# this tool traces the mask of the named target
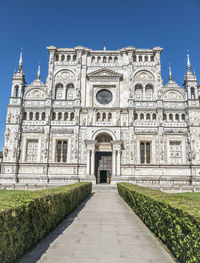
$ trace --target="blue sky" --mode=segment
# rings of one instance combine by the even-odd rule
[[[186,53],[189,49],[192,67],[196,72],[198,80],[200,77],[200,0],[126,0],[122,1],[116,0],[103,0],[99,1],[93,0],[77,1],[55,0],[0,0],[0,85],[1,94],[0,99],[0,150],[2,149],[4,141],[4,134],[6,114],[11,88],[11,80],[15,68],[18,64],[20,49],[23,48],[23,59],[24,71],[26,75],[26,82],[31,83],[36,76],[38,61],[41,61],[41,77],[44,82],[47,76],[48,56],[46,46],[53,45],[60,47],[73,47],[79,45],[85,46],[92,49],[102,49],[104,40],[107,42],[107,49],[117,49],[128,46],[133,46],[139,48],[152,48],[156,46],[160,46],[164,48],[161,58],[162,66],[162,76],[166,84],[168,77],[168,67],[171,63],[174,80],[181,86],[183,83],[184,76],[186,69]]]

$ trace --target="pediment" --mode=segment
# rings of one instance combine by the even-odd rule
[[[25,99],[32,100],[42,100],[46,99],[47,95],[46,94],[42,89],[38,88],[33,88],[29,90],[28,90],[25,95],[25,97],[24,95]]]
[[[119,80],[123,78],[122,77],[123,75],[119,73],[109,69],[105,68],[101,69],[100,69],[96,71],[91,72],[87,74],[88,79],[115,79]]]
[[[179,100],[184,100],[184,94],[183,90],[180,89],[182,88],[172,89],[168,89],[170,88],[166,89],[163,95],[163,100],[170,100],[174,101],[176,100],[181,101]]]

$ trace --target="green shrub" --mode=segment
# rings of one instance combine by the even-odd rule
[[[88,196],[91,192],[92,187],[91,183],[77,183],[75,184],[47,190],[31,192],[25,191],[21,191],[10,194],[6,193],[7,198],[0,199],[0,262],[2,263],[13,262],[22,255],[56,226],[61,221]]]
[[[200,263],[200,202],[174,194],[169,194],[143,187],[142,187],[128,183],[117,183],[118,191],[120,195],[129,205],[150,229],[168,248],[177,260],[182,263]]]

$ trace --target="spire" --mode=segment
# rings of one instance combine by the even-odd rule
[[[104,41],[104,52],[106,49],[106,41]]]
[[[37,79],[40,80],[40,65],[38,65],[38,66]]]
[[[22,55],[23,57],[22,49],[21,49],[19,63],[18,68],[18,72],[22,72],[23,65],[22,64]]]
[[[187,70],[190,71],[191,69],[190,58],[188,53],[187,55]]]
[[[171,67],[169,67],[169,80],[172,80],[172,76]]]

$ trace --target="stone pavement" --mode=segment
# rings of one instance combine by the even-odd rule
[[[95,185],[91,196],[85,201],[68,217],[53,231],[20,260],[19,263],[31,263],[35,262],[44,263],[113,263],[168,263],[175,262],[159,242],[125,202],[121,198],[117,192],[116,186],[106,185]]]

